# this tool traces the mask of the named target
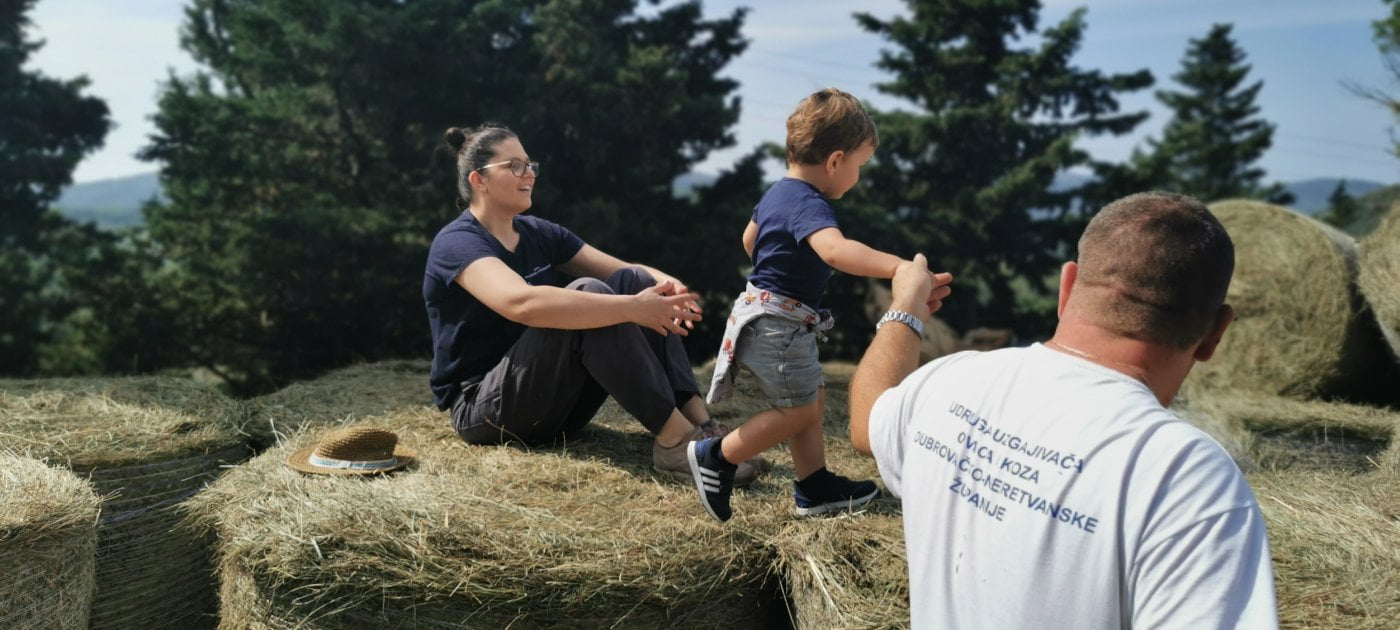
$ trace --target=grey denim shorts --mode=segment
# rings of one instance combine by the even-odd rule
[[[818,356],[816,333],[805,323],[772,316],[761,316],[745,326],[739,337],[736,362],[755,376],[761,389],[771,405],[783,408],[798,407],[816,402],[819,388],[825,386]]]

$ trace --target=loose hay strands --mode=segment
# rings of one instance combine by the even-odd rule
[[[797,628],[905,628],[909,622],[909,586],[902,523],[896,501],[881,501],[872,509],[859,513],[792,523],[769,542],[777,548]]]
[[[1252,201],[1233,200],[1212,204],[1211,209],[1227,229],[1236,247],[1236,267],[1227,298],[1239,317],[1227,333],[1214,358],[1193,370],[1192,378],[1220,388],[1307,397],[1347,392],[1383,358],[1378,356],[1354,286],[1356,274],[1356,246],[1348,236],[1285,208]]]
[[[1302,628],[1346,628],[1353,630],[1393,628],[1400,615],[1400,509],[1400,478],[1394,470],[1379,470],[1357,477],[1333,471],[1280,470],[1255,473],[1249,477],[1263,511],[1269,531],[1282,627]]]
[[[1359,285],[1377,320],[1381,330],[1395,357],[1400,357],[1400,210],[1393,206],[1377,229],[1362,242],[1359,278]]]
[[[245,416],[240,404],[184,378],[137,377],[106,379],[60,379],[0,382],[0,433],[23,453],[61,463],[91,481],[104,500],[98,535],[96,589],[91,609],[91,624],[104,628],[191,627],[209,623],[213,609],[213,585],[207,541],[180,525],[179,505],[219,474],[222,466],[245,459],[248,451],[240,430]]]
[[[50,467],[36,460],[0,451],[0,568],[0,628],[56,628],[77,630],[88,627],[90,607],[93,595],[99,500],[88,483],[66,470]]]
[[[392,360],[352,366],[334,371],[318,379],[290,385],[277,392],[252,400],[250,404],[252,419],[248,428],[257,447],[269,446],[292,434],[309,427],[327,428],[392,411],[433,405],[433,401],[428,384],[430,365],[424,360]]]

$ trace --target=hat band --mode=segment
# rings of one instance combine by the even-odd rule
[[[338,469],[367,470],[374,470],[390,468],[398,464],[398,459],[394,457],[379,460],[357,461],[322,457],[312,453],[309,458],[309,463],[318,467]]]

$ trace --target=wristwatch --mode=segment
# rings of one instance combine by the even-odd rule
[[[876,331],[887,322],[899,322],[909,327],[921,337],[923,333],[923,323],[913,315],[904,311],[891,309],[883,314],[876,326]]]

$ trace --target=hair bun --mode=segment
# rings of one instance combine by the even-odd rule
[[[467,131],[457,127],[451,127],[444,133],[444,140],[447,145],[452,148],[454,152],[460,151],[464,144],[467,138]]]

